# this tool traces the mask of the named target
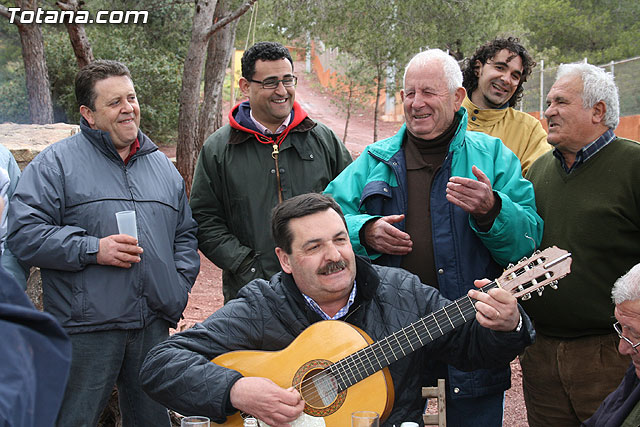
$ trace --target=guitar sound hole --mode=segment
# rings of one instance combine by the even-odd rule
[[[301,385],[301,393],[302,397],[308,405],[314,408],[325,408],[331,405],[336,399],[338,395],[338,385],[333,375],[329,372],[322,369],[313,369],[306,374]]]
[[[307,362],[298,369],[292,381],[292,385],[298,390],[306,404],[303,412],[315,417],[327,417],[339,410],[346,398],[347,394],[346,389],[339,392],[338,383],[335,377],[329,370],[332,364],[331,361],[323,359],[315,359]]]

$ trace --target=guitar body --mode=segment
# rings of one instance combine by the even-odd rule
[[[357,327],[341,321],[322,321],[312,325],[304,331],[286,348],[277,352],[257,351],[235,351],[218,356],[211,362],[238,371],[246,377],[252,376],[269,378],[283,388],[296,387],[306,402],[305,411],[308,415],[323,417],[327,427],[342,427],[351,425],[351,413],[360,410],[375,411],[381,415],[381,421],[390,415],[394,400],[394,391],[390,373],[387,367],[360,381],[334,396],[318,398],[314,391],[309,390],[310,378],[322,371],[324,367],[348,356],[372,343],[368,335]],[[234,426],[243,427],[243,417],[238,413],[229,417],[225,423],[212,425]],[[300,389],[299,384],[306,379],[304,386]]]

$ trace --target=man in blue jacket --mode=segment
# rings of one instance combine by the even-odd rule
[[[543,224],[536,212],[532,185],[522,178],[519,159],[498,139],[478,132],[467,131],[467,112],[461,105],[466,95],[459,66],[453,58],[437,49],[417,54],[406,66],[402,96],[406,123],[395,136],[372,144],[358,159],[329,184],[325,192],[333,195],[344,211],[352,243],[357,254],[369,256],[378,264],[402,267],[419,276],[422,282],[438,288],[445,298],[457,299],[473,287],[473,279],[479,277],[498,277],[504,266],[532,253],[539,246]],[[469,425],[498,426],[502,424],[504,390],[510,387],[510,374],[508,365],[466,373],[442,365],[434,369],[438,376],[447,378],[448,408],[447,421],[450,426]]]
[[[56,320],[49,314],[36,310],[13,276],[0,266],[0,340],[3,344],[0,349],[0,425],[22,427],[53,425],[57,417],[69,372],[71,357],[71,345],[67,335]],[[4,201],[0,198],[0,212],[3,212]]]
[[[118,386],[123,425],[133,425],[134,420],[143,420],[145,425],[170,426],[167,410],[148,397],[141,389],[138,378],[141,363],[150,348],[168,337],[168,327],[175,327],[186,305],[189,292],[199,271],[195,222],[191,216],[182,177],[168,159],[147,136],[139,130],[140,110],[130,73],[126,66],[116,61],[96,61],[83,68],[76,76],[75,89],[81,115],[81,132],[46,148],[25,169],[12,199],[9,215],[8,246],[22,262],[41,267],[44,308],[58,319],[71,338],[73,354],[71,372],[57,424],[61,426],[95,425],[114,385]],[[134,210],[137,218],[137,238],[119,233],[115,213],[123,210]]]

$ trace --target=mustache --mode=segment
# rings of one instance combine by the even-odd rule
[[[344,259],[336,262],[330,262],[326,264],[317,270],[317,274],[330,274],[343,269],[347,267],[347,263]]]

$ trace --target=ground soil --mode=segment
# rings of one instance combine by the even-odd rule
[[[201,270],[195,285],[192,290],[187,308],[184,313],[184,318],[178,325],[177,330],[183,330],[204,319],[216,310],[222,306],[223,300],[221,285],[221,270],[201,254]],[[321,88],[314,75],[298,72],[299,80],[295,98],[308,113],[310,117],[331,127],[341,138],[344,132],[344,115],[332,100],[336,98],[329,91]],[[522,394],[522,376],[519,363],[517,359],[511,363],[512,373],[512,388],[506,392],[504,426],[509,427],[523,427],[528,426],[526,419],[526,411]],[[359,155],[368,144],[372,142],[373,130],[373,107],[353,114],[348,129],[347,147],[354,157]],[[379,139],[393,135],[401,125],[401,123],[380,122],[378,132]],[[175,146],[164,146],[160,149],[170,157],[175,156]],[[296,70],[304,70],[304,63],[296,63]]]

